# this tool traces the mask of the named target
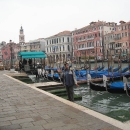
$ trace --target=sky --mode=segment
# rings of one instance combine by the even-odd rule
[[[25,36],[25,42],[28,42],[30,40],[34,40],[40,38],[46,38],[66,30],[72,31],[76,29],[81,28],[88,25],[90,22],[99,20],[109,22],[114,22],[119,23],[120,20],[123,20],[127,22],[130,21],[129,13],[130,11],[130,0],[0,0],[0,42],[4,41],[8,43],[10,39],[16,43],[20,42],[19,41],[19,31],[21,26],[23,27]]]

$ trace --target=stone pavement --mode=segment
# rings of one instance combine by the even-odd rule
[[[47,95],[33,89],[27,86],[9,78],[3,75],[7,71],[0,71],[0,130],[122,130],[112,125],[94,117],[77,109],[63,103]]]

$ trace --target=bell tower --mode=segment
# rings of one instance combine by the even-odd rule
[[[25,43],[25,39],[24,32],[22,27],[22,25],[20,29],[19,42],[20,44]]]

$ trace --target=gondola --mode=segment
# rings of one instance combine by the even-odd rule
[[[97,91],[108,91],[110,93],[127,93],[127,95],[130,95],[130,83],[129,85],[126,81],[126,77],[123,77],[123,81],[117,81],[110,83],[108,81],[106,76],[104,74],[103,77],[103,83],[102,84],[98,83],[97,85],[97,83],[93,83],[91,80],[91,78],[88,79],[90,79],[90,83],[89,84],[91,89]],[[89,76],[87,77],[92,77],[88,74]]]

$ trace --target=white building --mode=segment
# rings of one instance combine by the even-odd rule
[[[40,39],[31,40],[27,43],[25,43],[21,44],[21,51],[44,51],[45,53],[45,48],[46,40],[43,38],[38,38]]]
[[[52,62],[57,61],[65,61],[71,58],[72,54],[72,35],[70,31],[65,31],[61,32],[53,36],[46,38],[46,43],[45,47],[46,53],[49,59],[51,59]]]

